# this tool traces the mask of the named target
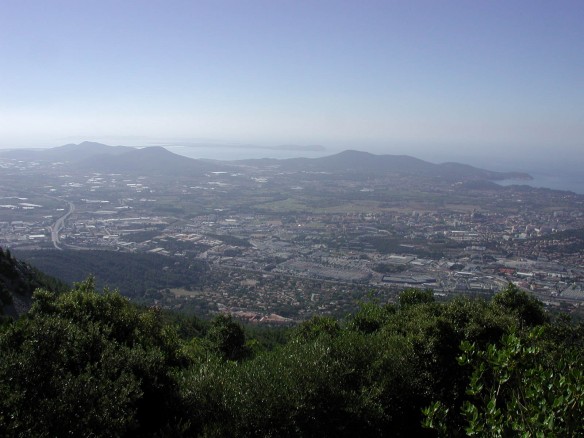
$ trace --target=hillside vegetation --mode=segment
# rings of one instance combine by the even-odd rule
[[[89,276],[96,275],[96,286],[100,288],[107,287],[120,290],[124,295],[134,299],[143,297],[149,290],[160,290],[166,288],[182,287],[186,284],[196,285],[205,280],[205,264],[198,261],[178,259],[170,262],[168,258],[162,255],[146,253],[125,253],[109,251],[71,251],[45,250],[43,251],[18,251],[17,256],[26,260],[43,271],[51,273],[69,284],[82,281]]]
[[[14,317],[27,311],[31,304],[32,295],[35,290],[42,287],[50,291],[62,291],[67,288],[65,284],[58,280],[45,274],[28,264],[13,257],[9,250],[4,251],[1,247],[0,250],[0,316],[9,316]]]
[[[252,335],[230,317],[223,314],[206,323],[192,317],[164,314],[159,309],[137,307],[116,292],[97,291],[91,277],[64,294],[41,289],[35,292],[30,312],[0,330],[0,436],[356,436],[453,436],[469,434],[500,436],[578,436],[584,434],[583,326],[570,323],[566,318],[550,319],[540,303],[511,285],[489,301],[458,298],[447,303],[435,303],[431,292],[412,289],[401,293],[398,304],[363,303],[359,311],[341,321],[326,317],[314,318],[287,332],[255,329]]]

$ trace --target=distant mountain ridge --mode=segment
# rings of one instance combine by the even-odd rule
[[[6,151],[0,155],[7,158],[20,160],[68,163],[78,169],[107,173],[126,173],[130,174],[141,173],[165,175],[187,175],[193,172],[200,172],[220,170],[224,167],[217,162],[191,159],[180,155],[175,154],[160,146],[145,147],[141,148],[124,146],[111,146],[94,142],[83,142],[79,144],[68,144],[63,146],[41,150],[16,150]]]
[[[80,161],[98,155],[106,154],[107,155],[120,155],[136,148],[125,146],[111,146],[95,142],[86,141],[78,144],[67,144],[62,146],[46,149],[17,149],[2,152],[2,156],[9,158],[26,160],[43,161],[61,161],[65,162],[74,161]]]
[[[96,172],[133,173],[143,173],[174,176],[210,171],[227,170],[243,165],[253,167],[277,166],[283,170],[292,171],[311,171],[315,172],[384,174],[391,173],[455,181],[483,180],[492,181],[511,179],[524,180],[533,179],[529,174],[520,172],[496,172],[458,163],[448,163],[436,164],[406,155],[377,155],[362,151],[348,150],[332,155],[316,158],[258,159],[230,161],[192,159],[171,152],[161,146],[154,146],[141,148],[122,146],[111,146],[94,142],[85,142],[78,144],[71,144],[44,150],[15,150],[2,153],[2,157],[25,160],[52,161],[67,162],[73,164],[78,168]]]
[[[280,160],[276,159],[248,160],[239,161],[251,165],[279,165],[282,169],[298,171],[323,171],[339,173],[361,173],[365,172],[375,174],[392,173],[408,175],[417,175],[425,177],[435,177],[450,180],[494,180],[515,179],[529,180],[533,178],[529,174],[521,172],[496,172],[478,168],[469,165],[457,163],[448,163],[436,164],[406,155],[377,155],[366,152],[351,150],[347,150],[336,154],[318,158],[295,158]]]
[[[135,150],[135,148],[126,146],[110,146],[95,142],[87,141],[79,144],[71,144],[49,149],[46,152],[52,159],[59,158],[63,161],[67,160],[70,157],[74,157],[75,161],[77,161],[93,157],[97,155],[109,155],[118,156]]]
[[[106,173],[106,172],[121,173],[142,173],[173,176],[212,171],[221,170],[225,167],[217,162],[210,162],[202,160],[191,159],[171,152],[160,146],[153,146],[138,149],[134,148],[121,154],[101,154],[86,158],[77,163],[79,168]]]

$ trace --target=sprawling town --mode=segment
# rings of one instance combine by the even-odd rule
[[[343,177],[326,172],[284,171],[277,165],[234,164],[226,170],[210,171],[188,176],[133,175],[79,170],[74,173],[62,163],[44,163],[5,158],[1,159],[3,192],[0,202],[0,246],[14,250],[42,252],[104,250],[132,254],[145,252],[168,258],[168,269],[185,259],[204,264],[215,281],[204,286],[189,285],[158,291],[154,300],[160,305],[197,311],[230,312],[244,320],[277,324],[299,320],[314,314],[336,314],[348,311],[357,301],[369,296],[391,301],[399,291],[409,287],[432,289],[435,295],[446,299],[454,294],[491,295],[511,282],[534,294],[549,306],[577,306],[584,301],[584,253],[582,244],[584,224],[584,195],[517,185],[502,187],[492,183],[446,181],[434,184],[402,175]]]

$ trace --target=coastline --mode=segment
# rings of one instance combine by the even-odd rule
[[[534,178],[531,180],[508,180],[494,181],[498,184],[503,186],[518,185],[525,185],[537,188],[546,188],[555,190],[570,191],[584,196],[584,175],[579,172],[565,172],[561,174],[546,172],[528,172]]]

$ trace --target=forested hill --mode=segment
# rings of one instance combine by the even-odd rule
[[[189,284],[194,285],[205,280],[206,268],[204,262],[179,259],[173,262],[172,269],[168,269],[169,263],[169,258],[161,255],[148,253],[126,253],[96,250],[92,251],[53,250],[31,251],[15,251],[17,257],[30,263],[39,269],[70,284],[83,281],[90,276],[94,276],[97,288],[117,289],[125,296],[132,298],[140,298],[153,292],[168,288],[176,288]]]
[[[66,285],[62,282],[41,272],[28,264],[13,257],[9,250],[0,249],[0,315],[17,316],[26,312],[30,306],[33,292],[38,288],[44,288],[51,291],[63,291],[67,289]]]

